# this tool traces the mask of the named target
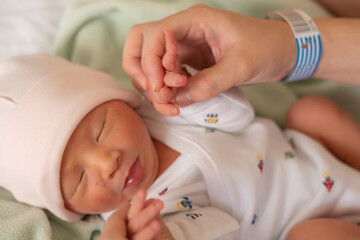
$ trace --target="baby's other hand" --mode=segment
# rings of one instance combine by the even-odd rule
[[[150,239],[154,239],[161,229],[161,226],[159,222],[156,218],[159,216],[160,212],[164,205],[162,201],[157,199],[150,199],[146,200],[146,194],[145,190],[140,190],[133,196],[132,203],[127,214],[127,227],[128,235],[129,239],[141,240]]]
[[[155,239],[162,229],[163,222],[159,218],[160,211],[163,207],[163,204],[161,200],[153,199],[145,200],[146,196],[145,190],[139,190],[134,196],[132,200],[132,204],[128,204],[112,214],[106,222],[102,231],[100,238],[100,240],[109,240],[113,239],[120,240],[130,239],[133,240],[150,240]]]

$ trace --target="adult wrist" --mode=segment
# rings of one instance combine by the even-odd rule
[[[313,20],[304,12],[300,10],[289,10],[287,11],[276,11],[267,13],[267,18],[270,19],[284,20],[288,23],[292,30],[297,47],[297,57],[295,65],[293,69],[289,74],[283,81],[289,82],[308,78],[312,76],[316,70],[320,60],[321,54],[321,41],[320,34]]]
[[[280,72],[281,72],[276,79],[276,81],[281,81],[287,78],[294,68],[296,63],[298,51],[297,53],[297,45],[295,40],[294,42],[294,36],[289,24],[284,21],[279,21],[282,23],[281,34],[282,41],[278,43],[283,45],[280,46],[282,50],[280,56],[279,55],[280,60],[279,65],[278,63],[279,67]]]

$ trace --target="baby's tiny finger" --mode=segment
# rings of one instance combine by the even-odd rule
[[[160,224],[157,220],[153,220],[142,230],[134,235],[132,239],[135,240],[149,240],[154,239],[161,229],[161,225]]]
[[[176,100],[175,99],[177,88],[170,88],[166,86],[164,86],[156,95],[156,99],[158,103],[172,103]]]
[[[130,220],[140,212],[144,207],[145,200],[146,196],[146,194],[145,190],[141,189],[134,195],[132,199],[132,203],[129,209],[127,216],[128,219]]]
[[[156,110],[160,113],[166,116],[170,116],[170,117],[179,115],[180,113],[180,112],[179,108],[172,103],[157,103],[153,102],[153,104]]]
[[[140,231],[146,227],[156,216],[160,214],[160,212],[164,205],[162,201],[160,200],[154,200],[153,202],[139,212],[133,218],[128,221],[128,229],[130,233],[131,234],[135,234],[135,233]]]
[[[164,82],[166,86],[173,87],[182,87],[186,85],[187,83],[187,77],[183,75],[173,72],[171,72],[167,71],[164,77]]]

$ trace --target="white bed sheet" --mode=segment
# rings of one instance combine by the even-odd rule
[[[60,22],[62,16],[66,8],[74,0],[0,0],[0,61],[13,56],[38,52],[43,52],[52,53],[54,41]]]

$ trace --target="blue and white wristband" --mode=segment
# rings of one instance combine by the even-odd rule
[[[284,81],[289,82],[297,80],[305,79],[311,77],[314,73],[319,63],[321,55],[321,40],[319,32],[316,26],[311,17],[301,10],[295,9],[296,10],[277,11],[269,12],[266,17],[267,18],[272,19],[285,20],[290,26],[294,34],[297,45],[297,58],[295,66],[293,70]]]

